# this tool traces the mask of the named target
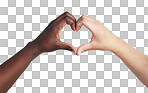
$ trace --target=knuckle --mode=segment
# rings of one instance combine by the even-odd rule
[[[81,17],[83,21],[86,17],[86,15],[83,15]]]
[[[65,20],[67,24],[72,24],[73,22],[70,17],[66,16],[65,15],[64,20]]]
[[[70,13],[66,11],[64,14],[66,16],[68,16]]]
[[[66,17],[68,17],[74,20],[75,21],[76,21],[75,17],[70,13],[69,12],[65,12],[64,15]]]
[[[86,21],[85,20],[85,16],[82,16],[81,19],[82,22]]]
[[[82,17],[86,17],[87,16],[83,14]]]
[[[68,16],[66,16],[65,15],[64,20],[68,20]]]
[[[66,15],[63,19],[67,22],[69,21],[69,17],[67,16]]]

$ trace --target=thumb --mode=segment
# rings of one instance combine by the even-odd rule
[[[92,50],[92,44],[91,43],[88,43],[84,44],[78,47],[77,51],[76,52],[77,55],[79,55],[84,52],[90,50]]]
[[[58,49],[62,49],[66,50],[71,51],[75,54],[76,54],[76,50],[74,46],[68,43],[62,42],[60,41],[58,44]]]

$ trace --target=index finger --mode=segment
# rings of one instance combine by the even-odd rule
[[[73,20],[71,17],[68,16],[64,17],[58,21],[55,25],[57,25],[53,28],[56,29],[58,32],[61,31],[63,27],[67,24],[71,26],[72,30],[75,30],[75,26],[76,20]]]
[[[91,17],[84,15],[82,15],[78,20],[76,23],[76,31],[80,30],[83,25],[90,31],[92,32],[93,30],[92,29],[94,28],[91,28],[95,26],[93,26],[94,24],[94,19],[91,18]]]
[[[58,22],[59,21],[63,18],[67,16],[71,17],[73,20],[76,20],[74,16],[68,12],[64,12],[64,13],[57,17],[54,21],[54,22]]]

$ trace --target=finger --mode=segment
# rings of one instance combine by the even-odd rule
[[[92,32],[92,26],[93,26],[95,22],[93,21],[97,21],[88,16],[84,15],[82,15],[78,20],[76,23],[76,31],[80,30],[80,29],[83,25],[88,29],[90,29],[88,30]]]
[[[74,21],[71,17],[67,16],[65,17],[64,17],[60,20],[58,21],[55,28],[53,29],[56,29],[58,32],[62,30],[62,29],[66,24],[70,25],[73,30],[75,30],[75,22],[76,24],[75,19]]]
[[[62,49],[66,50],[71,51],[75,54],[76,54],[76,50],[74,46],[70,44],[63,42],[59,41],[58,45],[58,49]]]
[[[82,17],[83,16],[81,16],[76,23],[76,31],[79,31],[84,24],[84,22],[82,21],[84,21]]]
[[[91,43],[88,43],[84,44],[78,47],[77,51],[76,52],[77,55],[79,55],[84,52],[90,50],[92,50],[92,44]]]
[[[55,19],[54,22],[58,22],[59,21],[65,17],[69,17],[75,21],[75,24],[71,25],[72,30],[76,31],[75,30],[75,28],[76,20],[74,16],[68,12],[66,12],[64,13]]]
[[[69,12],[65,12],[59,16],[55,19],[55,22],[59,21],[61,19],[66,16],[68,16],[72,18],[74,21],[75,19],[75,17],[71,14]]]
[[[76,20],[74,20],[69,17],[65,17],[65,20],[68,25],[70,25],[72,30],[75,31],[76,24]]]
[[[74,20],[74,21],[70,26],[73,31],[76,31],[76,20]]]

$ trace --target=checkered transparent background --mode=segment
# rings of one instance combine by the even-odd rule
[[[148,0],[0,0],[0,64],[1,64],[16,53],[26,45],[30,41],[36,38],[44,29],[50,22],[65,11],[72,13],[77,19],[83,14],[88,15],[93,18],[99,20],[109,29],[116,35],[124,39],[128,43],[135,48],[144,53],[148,56]],[[65,50],[60,50],[48,53],[44,53],[39,56],[31,62],[29,66],[16,82],[10,89],[7,93],[148,93],[148,90],[135,76],[123,63],[117,56],[112,53],[108,51],[90,51],[83,53],[79,56],[74,55],[70,52]],[[76,48],[81,45],[90,41],[91,37],[91,33],[83,26],[79,32],[73,32],[69,26],[65,26],[60,33],[61,40],[65,42],[69,43],[75,46]]]

